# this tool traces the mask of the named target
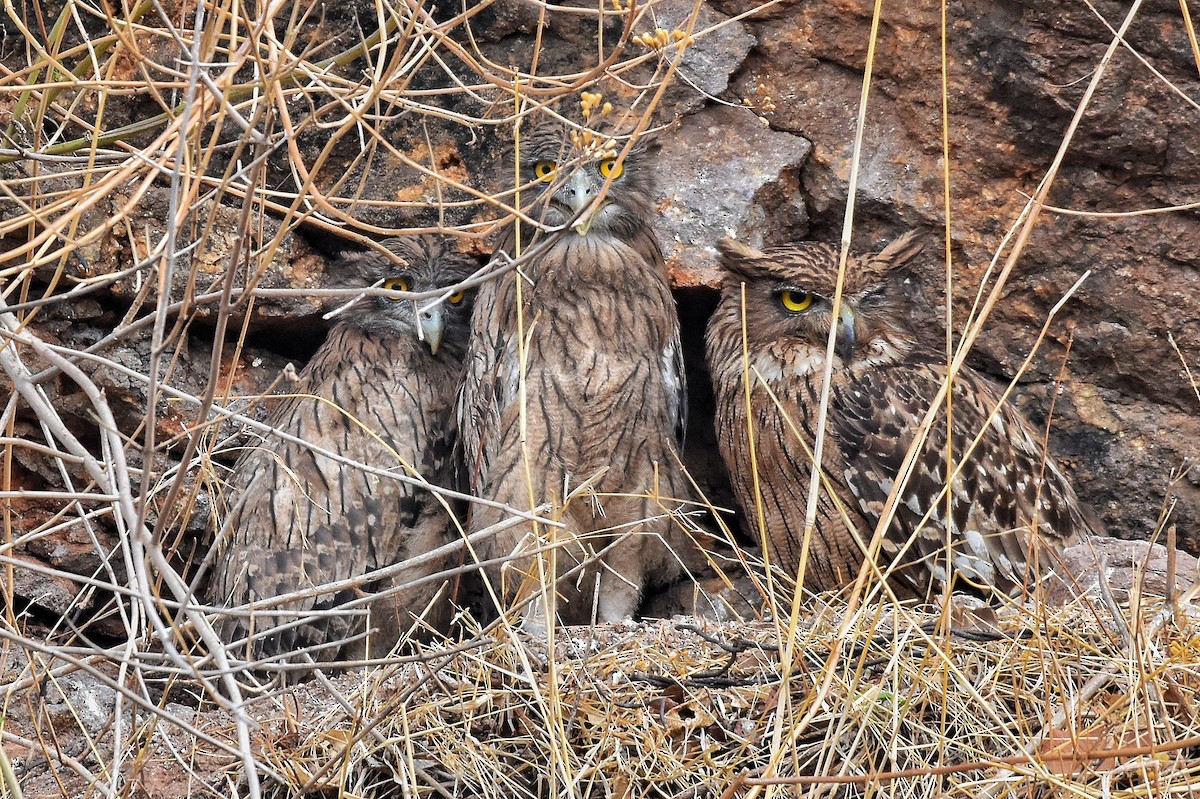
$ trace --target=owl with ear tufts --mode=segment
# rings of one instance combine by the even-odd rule
[[[689,534],[673,514],[691,494],[677,457],[684,418],[685,389],[679,325],[663,257],[653,232],[649,166],[636,149],[622,158],[618,146],[592,133],[550,124],[533,129],[520,150],[525,214],[541,224],[515,223],[495,249],[514,259],[526,254],[519,268],[481,286],[476,305],[460,417],[466,465],[476,496],[523,512],[547,504],[558,526],[524,523],[511,526],[492,538],[481,555],[511,560],[487,574],[505,601],[537,597],[525,610],[525,626],[535,631],[556,620],[568,624],[625,619],[635,614],[645,589],[674,581],[699,557]],[[511,517],[506,509],[475,503],[470,514],[470,528],[477,532]]]
[[[903,286],[905,265],[922,249],[916,232],[909,232],[872,257],[849,257],[839,309],[832,307],[840,255],[834,246],[809,241],[762,252],[727,238],[719,246],[726,274],[721,299],[707,330],[707,357],[715,387],[718,440],[740,505],[753,529],[761,531],[772,563],[793,578],[799,574],[804,547],[805,517],[829,334],[837,328],[816,519],[803,572],[804,588],[813,592],[837,588],[855,579],[926,412],[949,377],[945,355],[921,346],[905,323],[908,300]],[[1093,536],[1093,525],[1064,474],[1047,454],[1039,435],[980,374],[964,367],[952,378],[950,443],[954,467],[947,510],[947,428],[944,402],[902,488],[875,559],[899,596],[926,598],[950,582],[956,587],[1012,594],[1028,588],[1055,564],[1055,552]]]
[[[422,484],[453,488],[456,477],[450,461],[455,400],[463,369],[471,306],[469,294],[454,287],[474,271],[475,263],[435,236],[412,236],[382,241],[392,258],[376,251],[345,256],[332,268],[341,286],[427,294],[421,299],[383,295],[363,297],[340,313],[326,340],[279,403],[268,422],[273,431],[241,455],[227,486],[231,504],[219,535],[209,592],[211,604],[232,607],[309,589],[311,595],[246,614],[225,616],[217,629],[237,654],[292,659],[301,650],[319,661],[366,653],[360,642],[344,650],[339,642],[366,629],[365,614],[374,630],[369,655],[385,654],[435,598],[441,583],[407,584],[441,571],[442,560],[425,561],[384,580],[322,592],[319,586],[352,579],[424,554],[448,542],[455,525],[449,505]],[[435,620],[447,602],[439,599],[425,621]],[[249,646],[237,642],[253,633]]]

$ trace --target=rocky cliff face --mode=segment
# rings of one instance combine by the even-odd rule
[[[0,92],[0,117],[9,132],[0,163],[7,199],[0,209],[0,259],[14,344],[6,367],[10,398],[17,382],[52,365],[23,330],[64,354],[94,353],[76,361],[111,406],[134,472],[133,494],[149,491],[149,519],[177,562],[202,554],[224,468],[233,458],[237,425],[220,424],[213,405],[262,416],[262,404],[242,398],[269,390],[286,360],[301,361],[319,342],[324,326],[315,289],[328,284],[331,255],[403,229],[457,229],[464,249],[483,256],[512,182],[513,112],[520,100],[574,109],[581,89],[597,89],[620,110],[650,111],[662,216],[655,222],[675,279],[693,370],[692,458],[720,497],[699,346],[716,279],[714,242],[730,232],[755,243],[841,236],[868,54],[873,62],[855,197],[854,246],[867,251],[913,226],[928,229],[931,244],[918,269],[927,290],[912,313],[933,345],[945,343],[947,262],[950,266],[953,332],[960,335],[978,291],[989,291],[1026,206],[1061,149],[1065,153],[1035,227],[974,346],[971,364],[1005,382],[1018,372],[1055,304],[1087,272],[1087,278],[1050,324],[1016,392],[1018,405],[1049,434],[1050,448],[1115,535],[1140,539],[1173,522],[1185,547],[1200,549],[1200,306],[1200,56],[1174,3],[1145,5],[1108,63],[1073,136],[1066,132],[1127,8],[1122,4],[954,2],[947,7],[944,70],[938,7],[886,9],[871,51],[871,3],[659,1],[633,10],[620,1],[598,18],[593,4],[548,8],[517,0],[497,0],[462,13],[428,7],[393,25],[389,45],[363,58],[352,49],[378,24],[373,4],[355,0],[302,17],[250,32],[245,44],[198,54],[210,81],[220,92],[176,77],[182,51],[154,18],[129,39],[111,36],[115,26],[91,15],[82,22],[108,73],[88,65],[78,29],[54,37],[47,26],[62,5],[48,2],[6,22],[3,63],[17,79]],[[23,399],[6,405],[5,491],[50,491],[3,500],[11,555],[122,584],[128,559],[106,496],[71,459],[52,454],[41,416]],[[93,399],[61,370],[36,382],[64,428],[101,462],[112,463]],[[26,599],[55,613],[88,606],[91,593],[61,575],[15,584]],[[57,92],[38,84],[50,59],[25,36],[40,30],[64,65],[90,77]],[[147,417],[152,371],[158,375],[155,414]],[[188,16],[193,5],[181,1],[167,11]],[[35,86],[27,101],[10,88]],[[938,248],[949,216],[949,248]]]
[[[1039,426],[1050,420],[1051,449],[1070,469],[1080,494],[1098,510],[1114,535],[1141,539],[1156,531],[1167,508],[1187,546],[1200,546],[1200,404],[1194,379],[1200,343],[1200,216],[1199,118],[1200,58],[1175,5],[1145,6],[1108,63],[1072,137],[1067,130],[1127,8],[1120,4],[1083,5],[967,2],[948,5],[944,81],[937,9],[886,11],[880,24],[858,184],[855,242],[869,248],[876,233],[910,225],[942,230],[949,196],[955,332],[959,331],[990,265],[1061,148],[1066,151],[1042,215],[974,348],[973,365],[1005,381],[1017,372],[1053,307],[1086,271],[1089,277],[1051,323],[1030,369],[1021,377],[1018,404]],[[842,224],[872,5],[853,3],[785,5],[748,21],[758,44],[731,82],[738,97],[770,96],[773,108],[762,112],[773,129],[805,138],[814,148],[801,173],[800,194],[811,219],[809,235],[836,238]],[[935,292],[919,313],[933,328],[943,316],[936,289],[946,286],[943,257],[925,265],[926,282]],[[943,145],[943,96],[948,124]]]

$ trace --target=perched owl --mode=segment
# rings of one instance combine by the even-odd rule
[[[440,301],[366,297],[342,312],[324,343],[277,406],[269,422],[277,431],[300,441],[270,435],[240,456],[228,485],[232,503],[217,541],[218,551],[209,591],[212,604],[234,606],[356,577],[421,554],[446,543],[453,523],[449,508],[429,490],[388,477],[387,473],[424,478],[430,484],[450,487],[454,472],[450,463],[455,400],[462,373],[469,326],[469,300],[457,289]],[[361,609],[368,606],[375,633],[371,653],[386,653],[439,589],[436,581],[358,605],[359,611],[332,612],[353,598],[399,586],[442,569],[443,563],[430,563],[386,581],[287,603],[279,615],[266,611],[223,618],[218,628],[229,644],[254,630],[254,656],[269,656],[325,645],[310,655],[317,661],[339,656],[338,640],[365,630]],[[473,263],[436,237],[392,238],[382,243],[398,258],[395,262],[376,252],[344,256],[338,267],[346,285],[423,293],[455,285],[473,272]],[[370,470],[334,459],[317,448],[366,465]],[[308,611],[326,612],[296,623]],[[291,625],[272,633],[275,625]]]
[[[910,232],[873,257],[849,259],[840,310],[835,318],[832,303],[838,268],[837,248],[808,241],[762,252],[726,238],[720,244],[726,276],[720,302],[707,330],[707,357],[715,387],[718,437],[738,501],[753,529],[763,529],[772,562],[790,575],[798,574],[827,343],[831,325],[836,325],[836,341],[815,533],[808,552],[804,586],[815,591],[837,588],[855,577],[908,450],[948,371],[944,355],[921,346],[906,326],[902,268],[922,247]],[[877,559],[900,595],[925,597],[950,579],[1009,594],[1030,584],[1054,562],[1053,552],[1090,537],[1093,528],[1065,476],[1046,454],[1036,431],[1006,403],[992,416],[1000,396],[980,374],[963,368],[954,379],[952,391],[952,451],[961,469],[951,482],[952,508],[939,494],[947,482],[945,403],[903,489]],[[978,434],[981,438],[964,464],[963,457]],[[745,310],[746,358],[743,354],[743,306]],[[750,380],[749,414],[744,380]]]
[[[664,261],[649,222],[653,213],[648,172],[635,152],[622,160],[587,132],[568,135],[558,126],[541,126],[525,138],[521,153],[526,195],[537,194],[524,210],[552,232],[542,234],[526,222],[520,233],[510,229],[496,249],[514,257],[527,250],[535,253],[519,270],[482,285],[476,302],[460,418],[466,465],[476,496],[525,511],[550,502],[553,516],[561,513],[562,529],[520,523],[495,536],[481,554],[491,558],[520,555],[488,576],[506,600],[530,596],[552,579],[528,555],[536,546],[551,546],[558,581],[554,617],[536,601],[525,612],[525,625],[535,631],[556,618],[566,624],[625,619],[636,613],[644,588],[676,580],[697,557],[692,540],[672,513],[691,495],[677,458],[684,417],[685,389],[678,320]],[[510,517],[503,509],[474,503],[469,526],[476,532]],[[607,547],[600,560],[576,569]]]

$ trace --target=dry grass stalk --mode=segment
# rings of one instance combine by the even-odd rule
[[[342,701],[312,687],[248,707],[265,726],[255,742],[256,755],[285,779],[273,789],[281,797],[306,788],[342,789],[358,796],[387,794],[380,786],[406,786],[413,796],[537,797],[547,795],[552,760],[561,763],[557,782],[576,796],[716,796],[728,786],[786,788],[788,795],[822,788],[905,796],[968,796],[988,786],[1025,796],[1039,784],[1064,794],[1153,790],[1162,796],[1194,786],[1199,738],[1192,624],[1154,624],[1155,607],[1113,618],[1100,606],[1084,603],[1050,615],[1008,608],[989,626],[960,622],[947,633],[939,615],[897,610],[862,616],[849,624],[850,638],[839,640],[847,607],[836,603],[794,632],[792,674],[785,680],[773,624],[694,624],[685,620],[562,631],[550,670],[548,652],[506,636],[443,659],[438,645],[425,652],[429,662],[362,679],[337,679]],[[767,744],[779,713],[788,705],[813,719],[801,730],[796,711],[783,718],[787,746],[774,776],[759,777],[774,756]],[[553,740],[542,697],[557,695],[566,740]],[[838,645],[848,653],[831,675],[824,671],[829,652]],[[815,709],[808,707],[825,678],[833,685]],[[527,672],[522,660],[534,651],[535,671]],[[1125,626],[1143,633],[1128,639],[1119,633]]]
[[[518,214],[515,185],[491,192],[466,175],[439,140],[510,139],[517,120],[581,101],[593,123],[628,109],[627,130],[647,131],[688,47],[716,30],[696,28],[698,5],[671,31],[657,24],[661,3],[626,3],[570,12],[616,21],[600,50],[575,68],[551,74],[539,45],[521,68],[496,63],[468,30],[490,3],[436,11],[430,3],[375,3],[378,32],[322,37],[320,2],[124,3],[33,0],[4,8],[24,52],[5,49],[0,87],[0,360],[12,389],[0,400],[5,614],[0,627],[3,794],[86,796],[297,794],[515,797],[793,795],[975,796],[982,792],[1186,796],[1198,787],[1197,652],[1192,616],[1084,605],[1060,611],[1008,608],[995,631],[975,631],[942,615],[831,600],[770,624],[652,624],[560,631],[550,652],[505,624],[434,644],[380,667],[281,691],[240,674],[213,634],[188,582],[203,555],[196,518],[219,525],[221,480],[240,425],[262,430],[257,395],[237,383],[258,305],[314,314],[316,291],[288,287],[279,270],[311,268],[294,241],[301,225],[358,245],[407,231],[453,232],[478,252],[495,225]],[[62,605],[18,607],[14,585],[32,575],[63,588]],[[1047,179],[971,332],[978,331],[1046,197]],[[20,552],[67,541],[71,563],[34,564]],[[85,345],[65,343],[70,324],[91,324],[100,332]],[[199,375],[188,355],[200,339],[213,341]],[[400,123],[422,134],[416,146],[399,146],[393,134]],[[406,181],[381,192],[371,174],[387,170]],[[144,401],[134,413],[115,406],[117,394]],[[603,98],[584,91],[599,79],[615,89]],[[539,5],[539,20],[565,9]]]

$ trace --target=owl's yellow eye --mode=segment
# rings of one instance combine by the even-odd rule
[[[784,308],[790,312],[798,313],[805,310],[813,303],[814,299],[813,295],[809,293],[789,290],[784,290],[780,296],[780,300]]]
[[[605,159],[599,163],[599,171],[602,176],[606,178],[610,178],[614,180],[620,178],[623,173],[623,164],[614,159]]]
[[[555,162],[551,161],[538,161],[534,167],[534,173],[538,180],[544,182],[549,182],[553,179],[557,166]]]
[[[405,278],[395,278],[384,281],[382,288],[392,291],[397,291],[406,292],[410,290],[410,284]],[[388,298],[391,299],[399,299],[397,298]]]
[[[463,302],[465,298],[465,291],[459,290],[448,296],[446,301],[451,305],[457,306]]]

